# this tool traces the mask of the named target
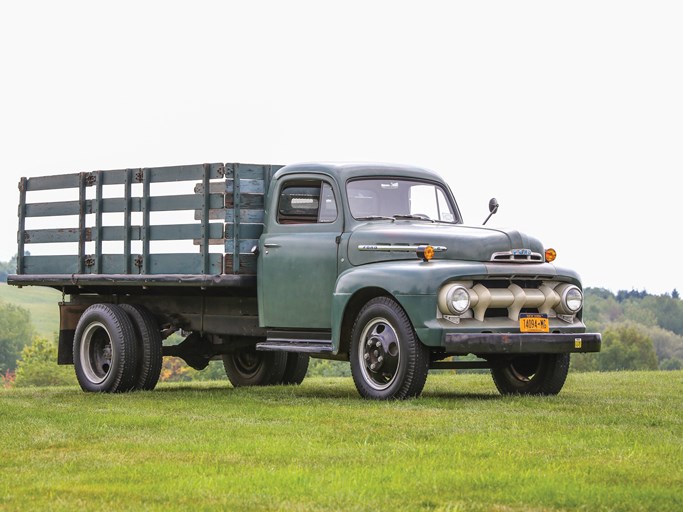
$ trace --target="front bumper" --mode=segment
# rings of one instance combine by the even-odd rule
[[[485,354],[544,354],[599,352],[601,347],[601,335],[597,333],[550,333],[546,334],[496,333],[446,333],[444,340],[445,353],[450,355]]]

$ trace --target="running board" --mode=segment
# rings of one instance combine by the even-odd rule
[[[289,352],[331,354],[333,350],[331,343],[289,343],[267,342],[261,342],[256,345],[256,351],[274,351]]]
[[[268,331],[267,336],[267,341],[256,344],[256,350],[261,351],[278,351],[308,353],[321,353],[329,354],[333,352],[332,343],[329,332],[316,332],[304,331],[300,332],[286,331]]]

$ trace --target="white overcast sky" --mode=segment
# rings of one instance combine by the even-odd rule
[[[489,225],[516,228],[536,236],[559,252],[557,264],[577,269],[586,286],[646,290],[652,293],[683,291],[683,243],[679,225],[683,146],[683,1],[542,1],[412,2],[398,1],[156,1],[78,2],[65,0],[23,2],[1,0],[0,5],[0,155],[1,261],[15,254],[17,186],[20,177],[90,170],[212,162],[290,163],[313,160],[398,162],[419,165],[441,172],[449,182],[468,224],[480,224],[486,215],[489,197],[495,196],[502,206]]]

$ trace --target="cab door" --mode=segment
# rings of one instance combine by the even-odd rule
[[[338,273],[338,241],[343,229],[343,216],[340,208],[339,191],[334,181],[324,176],[293,175],[285,177],[273,184],[264,234],[260,238],[257,277],[260,326],[275,328],[326,329],[331,328],[331,314],[332,296]]]

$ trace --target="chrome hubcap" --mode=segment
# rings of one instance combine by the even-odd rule
[[[368,323],[363,330],[360,339],[361,346],[358,352],[360,367],[365,381],[376,390],[385,390],[395,381],[400,362],[400,348],[399,341],[396,331],[385,318],[375,318]]]
[[[93,322],[87,326],[83,333],[81,342],[80,353],[80,358],[85,376],[94,384],[101,384],[107,377],[111,370],[113,354],[113,350],[109,334],[105,326],[99,322]]]

